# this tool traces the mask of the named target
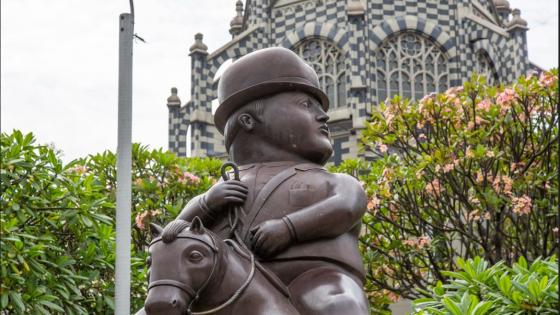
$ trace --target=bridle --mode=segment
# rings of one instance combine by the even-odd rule
[[[251,269],[245,281],[234,293],[227,301],[209,310],[197,312],[192,311],[191,309],[194,303],[199,299],[200,295],[206,288],[214,276],[218,263],[217,255],[218,251],[214,237],[210,234],[208,234],[213,243],[211,244],[200,238],[181,235],[176,237],[178,238],[199,240],[209,246],[214,252],[212,267],[210,274],[203,284],[198,290],[194,290],[191,285],[170,279],[164,279],[151,282],[148,287],[148,291],[157,286],[173,286],[185,292],[191,299],[187,309],[187,315],[204,315],[216,313],[235,302],[241,295],[253,279],[256,265],[254,255],[249,251],[251,265]],[[225,242],[233,246],[234,249],[239,253],[240,250],[234,240],[227,239]],[[149,246],[161,240],[160,236],[151,242]],[[246,258],[245,253],[240,255]]]

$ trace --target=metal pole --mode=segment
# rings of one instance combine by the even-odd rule
[[[115,279],[115,315],[130,315],[130,276],[131,270],[130,266],[131,238],[131,181],[132,147],[131,141],[132,125],[132,75],[134,18],[132,14],[124,13],[119,16],[119,73],[118,106],[118,136],[117,159],[117,180],[116,203],[116,256]]]

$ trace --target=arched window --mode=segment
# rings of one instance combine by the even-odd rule
[[[325,91],[329,98],[331,108],[341,107],[346,106],[346,88],[345,65],[342,51],[330,42],[316,38],[308,38],[299,43],[294,47],[294,51],[304,59],[308,64],[312,66],[317,73],[322,90]]]
[[[413,31],[405,31],[392,36],[382,44],[376,53],[376,64],[378,103],[397,95],[414,99],[420,99],[431,92],[448,90],[449,84],[448,58],[441,48],[430,39]]]
[[[493,85],[498,84],[498,76],[493,63],[488,53],[481,49],[476,52],[476,67],[475,71],[486,78],[488,84]]]

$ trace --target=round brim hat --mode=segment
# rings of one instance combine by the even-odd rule
[[[223,134],[226,121],[236,110],[252,101],[286,91],[302,91],[313,95],[321,104],[324,110],[328,111],[329,103],[327,95],[320,89],[318,77],[314,70],[301,58],[291,50],[279,47],[273,47],[260,50],[248,54],[232,63],[230,67],[226,69],[220,79],[218,86],[218,97],[219,105],[214,116],[214,121],[219,132]]]

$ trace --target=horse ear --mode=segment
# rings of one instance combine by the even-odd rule
[[[152,236],[153,240],[154,239],[162,234],[163,230],[164,229],[160,226],[154,223],[150,223],[150,229]]]
[[[195,233],[201,234],[203,231],[204,226],[201,220],[197,215],[192,221],[191,223],[190,230]]]

